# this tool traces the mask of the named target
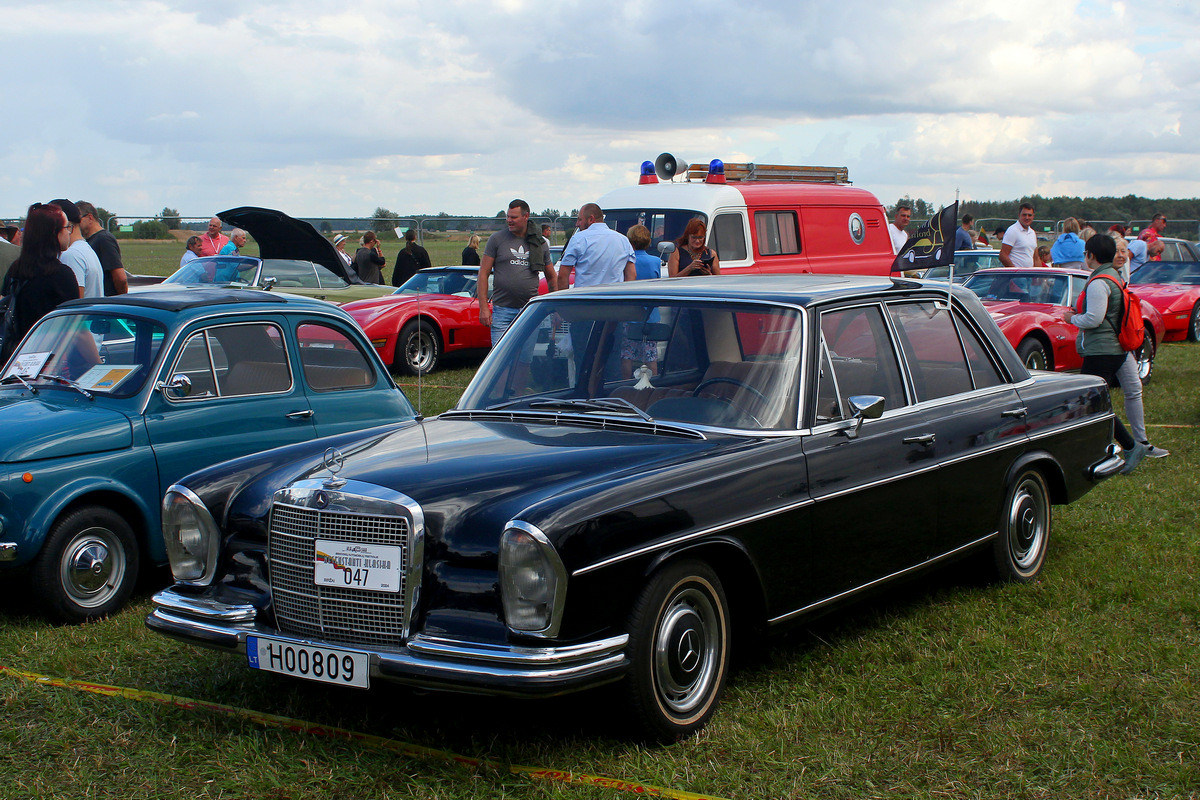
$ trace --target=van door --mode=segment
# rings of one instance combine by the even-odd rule
[[[800,208],[802,242],[810,270],[815,273],[889,275],[894,256],[886,218],[881,207],[841,205],[805,205]]]
[[[717,252],[722,272],[728,271],[740,273],[755,272],[759,271],[751,255],[745,208],[721,208],[714,212],[709,234],[708,246]]]
[[[806,252],[807,244],[802,236],[798,211],[794,208],[778,207],[754,208],[752,214],[754,241],[755,262],[760,272],[773,274],[788,273],[812,272]]]

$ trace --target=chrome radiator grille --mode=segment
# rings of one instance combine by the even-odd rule
[[[406,607],[410,526],[407,518],[304,508],[277,503],[272,506],[269,540],[270,580],[277,623],[282,632],[337,642],[393,648],[402,647]],[[318,538],[365,544],[400,546],[403,557],[401,572],[403,582],[398,593],[316,585],[314,581],[315,542]]]

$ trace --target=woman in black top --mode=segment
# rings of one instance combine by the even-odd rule
[[[381,246],[375,233],[367,230],[362,239],[363,246],[358,249],[354,258],[354,268],[359,276],[365,283],[382,284],[383,280],[381,268],[387,263],[381,252]]]
[[[404,235],[406,245],[397,255],[392,275],[392,285],[399,287],[415,274],[418,269],[426,268],[431,266],[429,255],[425,248],[415,243],[416,235],[415,229],[409,228]]]
[[[79,288],[73,271],[59,261],[59,254],[71,245],[71,227],[61,209],[56,206],[37,203],[30,207],[27,213],[21,254],[10,267],[0,288],[0,294],[6,297],[14,293],[15,328],[12,335],[5,337],[0,355],[0,361],[6,361],[24,336],[42,317],[67,300],[79,298]]]
[[[469,266],[479,266],[481,261],[478,251],[478,247],[480,243],[480,237],[477,235],[472,235],[467,245],[463,250],[461,264]]]

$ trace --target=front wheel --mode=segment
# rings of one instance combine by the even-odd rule
[[[1028,468],[1020,472],[1007,488],[999,534],[994,545],[994,559],[997,578],[1001,581],[1027,583],[1036,579],[1044,564],[1051,532],[1051,512],[1049,492],[1045,478],[1038,469]]]
[[[1052,369],[1044,346],[1038,340],[1030,337],[1021,341],[1017,349],[1017,353],[1021,361],[1028,369],[1045,370]]]
[[[79,623],[103,617],[116,612],[125,605],[136,582],[139,563],[138,547],[132,529],[118,514],[107,508],[92,506],[77,509],[64,516],[53,526],[31,571],[32,584],[48,615],[63,622]]]
[[[671,742],[701,729],[713,714],[723,690],[730,661],[730,615],[727,601],[718,577],[708,565],[698,561],[685,561],[662,568],[642,591],[634,605],[629,624],[629,652],[631,668],[626,680],[627,698],[643,731],[654,741]]]
[[[397,341],[395,360],[396,366],[406,374],[417,376],[427,374],[435,369],[439,360],[441,348],[441,340],[437,333],[429,323],[418,320],[411,320],[401,330]]]
[[[1152,376],[1156,349],[1153,329],[1148,326],[1145,329],[1143,343],[1134,353],[1136,359],[1139,379],[1143,385],[1149,384]]]

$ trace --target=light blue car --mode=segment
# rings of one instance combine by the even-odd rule
[[[417,415],[351,317],[332,304],[306,298],[248,290],[188,289],[67,302],[45,317],[28,333],[0,376],[0,569],[25,568],[40,611],[57,620],[78,622],[110,614],[125,605],[143,564],[164,564],[167,560],[160,528],[160,502],[167,487],[189,473],[212,464],[275,447],[390,424],[412,422]]]

